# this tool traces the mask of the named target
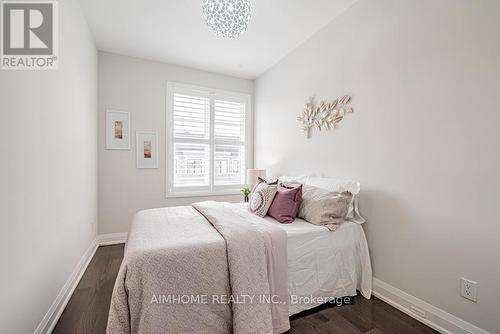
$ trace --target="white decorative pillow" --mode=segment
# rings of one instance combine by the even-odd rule
[[[309,185],[324,189],[331,192],[337,192],[341,193],[347,191],[349,191],[353,196],[350,204],[349,209],[347,216],[347,220],[360,224],[364,223],[365,219],[361,215],[358,208],[359,204],[359,200],[360,184],[358,181],[350,180],[341,180],[332,178],[312,177],[308,177],[306,181],[306,185]]]
[[[262,181],[254,187],[251,196],[249,203],[249,211],[263,218],[267,213],[270,207],[277,192],[277,183],[269,184],[264,181]]]

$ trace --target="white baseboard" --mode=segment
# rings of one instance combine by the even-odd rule
[[[51,333],[57,323],[58,320],[66,306],[87,267],[95,253],[98,247],[97,238],[92,241],[92,243],[85,252],[68,279],[62,288],[46,314],[36,329],[34,334],[38,334]]]
[[[373,282],[373,295],[410,316],[443,334],[490,334],[490,333],[472,324],[430,304],[388,284],[374,277]],[[418,309],[426,313],[422,315],[418,314]],[[413,311],[412,308],[418,308],[417,312]]]
[[[123,243],[127,240],[127,233],[114,233],[112,234],[107,234],[99,235],[93,240],[88,248],[85,252],[49,309],[44,317],[33,334],[49,334],[52,332],[69,301],[72,295],[99,246],[104,246]]]

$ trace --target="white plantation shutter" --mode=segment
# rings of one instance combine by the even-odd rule
[[[214,99],[214,136],[216,144],[214,150],[215,161],[214,172],[214,186],[224,186],[245,184],[245,125],[245,102],[220,97]]]
[[[219,99],[215,99],[214,115],[215,119],[215,140],[244,141],[245,135],[245,104],[240,102],[232,102]]]
[[[233,94],[226,92],[222,94],[213,90],[170,83],[167,94],[169,111],[167,121],[170,132],[168,147],[169,156],[167,162],[167,194],[197,193],[217,192],[235,189],[239,190],[245,183],[248,150],[247,145],[247,109],[249,105],[249,98],[240,94]]]
[[[174,93],[173,98],[174,126],[174,137],[177,138],[205,139],[209,139],[210,119],[210,110],[209,97],[182,94]]]

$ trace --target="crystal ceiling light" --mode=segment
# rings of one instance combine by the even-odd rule
[[[209,28],[218,35],[225,38],[236,38],[246,31],[248,25],[250,20],[251,12],[250,0],[203,0],[203,14]]]

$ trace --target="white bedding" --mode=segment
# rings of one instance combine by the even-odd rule
[[[366,298],[370,298],[372,290],[372,271],[366,238],[361,225],[353,222],[346,222],[333,232],[324,227],[313,225],[301,219],[297,219],[291,224],[281,224],[271,217],[264,217],[268,222],[280,225],[288,234],[288,288],[291,299],[289,310],[290,315],[321,305],[323,302],[313,299],[319,297],[323,298],[352,296],[356,295],[356,289]]]

